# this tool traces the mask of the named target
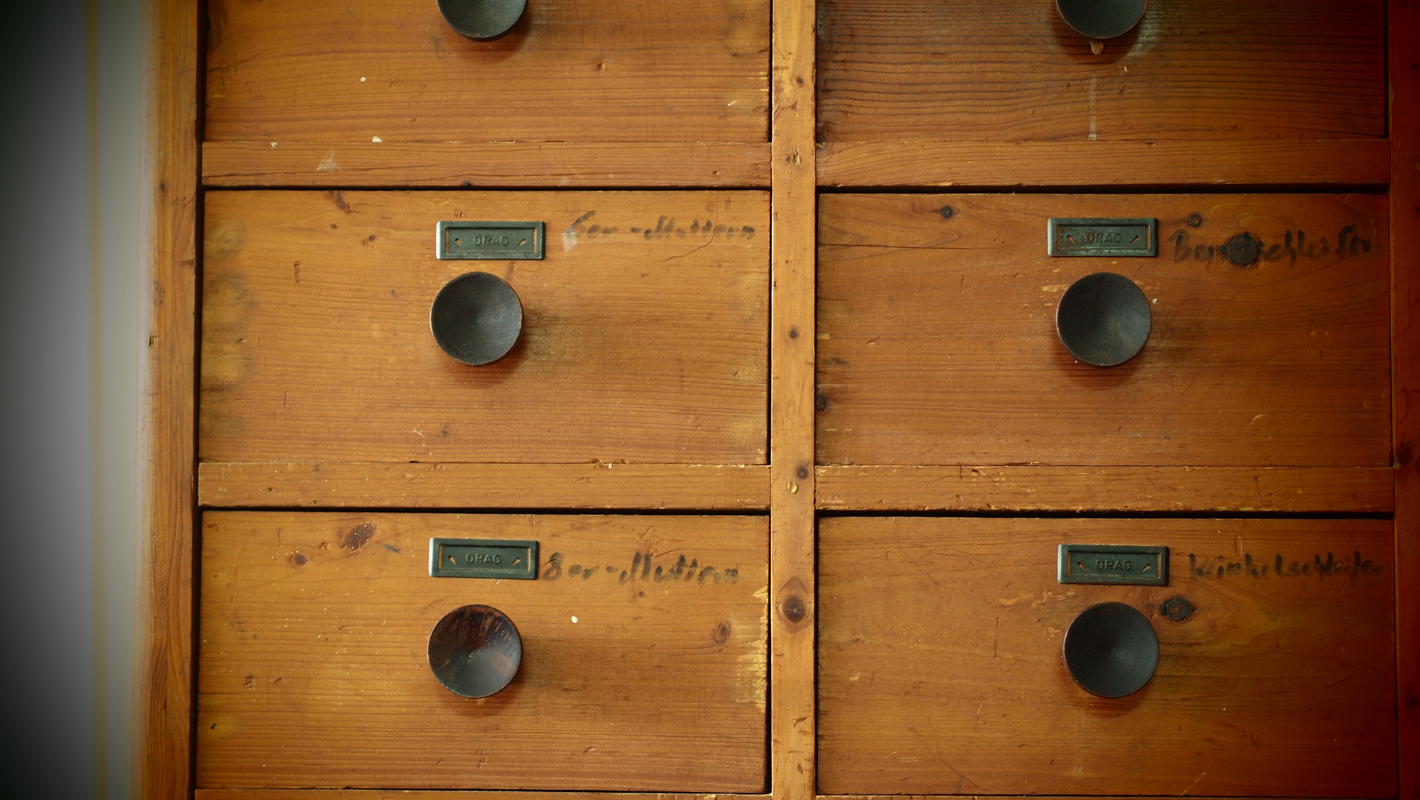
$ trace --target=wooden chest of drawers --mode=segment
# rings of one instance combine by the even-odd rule
[[[1095,42],[1074,33],[1050,3],[901,0],[720,0],[702,5],[529,0],[506,35],[476,42],[450,28],[436,4],[160,0],[154,5],[151,405],[142,797],[207,800],[645,798],[693,793],[798,800],[894,795],[1420,798],[1420,470],[1415,460],[1420,281],[1420,14],[1408,3],[1150,3],[1129,33]],[[1109,272],[1137,285],[1151,321],[1142,351],[1115,367],[1082,364],[1057,332],[1057,306],[1072,283]],[[522,329],[507,356],[478,367],[456,361],[435,334],[434,298],[464,272],[494,275],[516,293]],[[475,700],[448,689],[437,625],[467,606],[498,608],[516,626],[521,662],[504,690]],[[1103,603],[1127,610],[1158,645],[1144,682],[1121,696],[1099,697],[1067,658],[1072,627]],[[1121,585],[1069,582],[1067,546],[1166,548],[1170,575]],[[446,258],[441,222],[537,224],[540,257]],[[439,577],[443,539],[539,545],[531,573]],[[1062,254],[1058,222],[1141,224],[1150,252]],[[1104,669],[1148,658],[1106,648]]]

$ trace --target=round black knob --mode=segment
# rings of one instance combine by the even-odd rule
[[[511,620],[499,610],[485,605],[466,605],[450,612],[438,622],[430,635],[428,647],[429,664],[437,680],[454,694],[470,698],[487,697],[504,689],[516,675],[521,662],[522,646],[520,635]]]
[[[466,37],[477,40],[488,40],[497,38],[505,34],[518,22],[526,7],[526,0],[438,0],[438,6],[447,23],[458,32]]]
[[[1090,693],[1107,698],[1119,698],[1134,693],[1148,683],[1158,665],[1159,643],[1153,627],[1144,615],[1130,606],[1115,602],[1106,602],[1088,608],[1075,619],[1066,632],[1063,645],[1063,656],[1067,667],[1076,683]]]
[[[1120,36],[1128,32],[1142,19],[1148,0],[1056,0],[1057,9],[1064,22],[1079,35],[1092,40],[1103,40]]]
[[[1149,337],[1152,319],[1149,303],[1141,289],[1129,279],[1115,273],[1095,273],[1077,280],[1063,294],[1057,308],[1056,325],[1060,339],[1069,352],[1080,361],[1096,366],[1115,366],[1129,360],[1141,350]]]
[[[522,322],[522,307],[516,293],[505,281],[489,273],[474,272],[465,274],[451,281],[443,287],[433,301],[430,314],[430,325],[434,337],[442,349],[451,357],[466,364],[481,365],[496,361],[508,353],[519,338]]]

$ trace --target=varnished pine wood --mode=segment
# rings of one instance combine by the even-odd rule
[[[1389,464],[1389,251],[1385,197],[1373,195],[825,195],[820,201],[818,459],[825,464],[907,465],[1382,466]],[[1097,271],[1117,271],[1142,286],[1154,318],[1148,343],[1133,360],[1108,370],[1077,363],[1064,348],[1055,330],[1056,305],[1072,281]],[[1048,217],[1158,217],[1157,258],[1057,258],[1046,255]],[[1265,253],[1249,268],[1234,267],[1221,253],[1224,243],[1246,230]],[[1331,250],[1344,234],[1345,258]]]
[[[1151,4],[1135,32],[1105,43],[1100,55],[1064,25],[1052,4],[1026,0],[977,0],[949,3],[921,0],[826,0],[819,5],[819,121],[821,141],[951,140],[955,141],[1104,140],[1329,138],[1385,135],[1384,3],[1374,0],[1346,4],[1309,0],[1278,4],[1247,0],[1207,0]]]
[[[208,37],[206,139],[211,141],[400,142],[569,141],[766,141],[769,3],[764,0],[713,0],[695,5],[654,3],[643,0],[533,0],[512,32],[495,41],[469,41],[446,25],[434,2],[411,5],[401,0],[276,0],[255,4],[234,0],[210,0]]]
[[[199,465],[198,500],[205,507],[514,508],[768,510],[768,466],[706,465],[554,464],[533,465],[446,463],[242,463],[206,462]]]
[[[186,800],[191,793],[193,560],[195,424],[195,340],[198,185],[197,83],[198,69],[198,3],[185,0],[148,0],[143,3],[146,213],[146,270],[143,295],[147,333],[144,361],[142,532],[134,649],[135,653],[133,795],[144,800]]]
[[[1382,187],[1390,180],[1390,145],[1385,139],[1288,140],[1202,140],[973,142],[935,141],[828,142],[817,152],[819,184],[834,187],[985,186],[1022,187],[1076,186],[1093,187],[1237,186]]]
[[[864,793],[1275,795],[1393,797],[1397,785],[1392,661],[1394,649],[1394,567],[1390,523],[1382,520],[1077,520],[837,518],[820,522],[819,644],[820,790],[823,794]],[[1103,601],[1124,602],[1145,614],[1160,639],[1159,667],[1148,684],[1135,695],[1113,700],[1097,698],[1075,686],[1061,656],[1062,635],[1081,610]],[[1063,585],[1056,582],[1056,547],[1063,542],[1169,546],[1171,583],[1166,587]],[[1174,597],[1184,597],[1194,608],[1181,622],[1162,616],[1161,604]]]
[[[577,142],[399,143],[348,142],[344,140],[330,143],[290,142],[206,142],[203,147],[203,180],[207,186],[236,187],[292,186],[365,187],[429,186],[434,187],[631,187],[636,186],[765,187],[769,185],[769,144],[763,143],[640,142],[636,143]]]
[[[1091,511],[1131,513],[1157,511],[1200,512],[1325,513],[1388,513],[1395,508],[1394,475],[1390,468],[1064,467],[1025,466],[885,467],[862,466],[820,467],[818,471],[818,507],[827,510],[880,511]]]
[[[815,237],[814,44],[815,4],[812,0],[778,0],[773,4],[774,18],[772,138],[773,296],[771,343],[771,581],[773,613],[771,631],[771,791],[776,800],[811,800],[814,794],[816,717],[814,682],[816,607],[814,429],[813,425]]]
[[[200,456],[215,461],[623,462],[713,464],[765,463],[769,280],[768,197],[764,192],[605,193],[267,192],[210,192],[207,197]],[[469,271],[495,271],[520,295],[524,324],[517,347],[495,364],[471,368],[445,355],[430,333],[429,310],[435,295],[450,279]],[[437,260],[435,223],[458,220],[541,220],[547,224],[546,260],[516,261]]]
[[[1397,564],[1397,628],[1399,635],[1399,731],[1400,797],[1409,800],[1420,798],[1420,456],[1420,352],[1420,8],[1413,2],[1390,1],[1389,6],[1389,47],[1391,86],[1391,137],[1393,172],[1390,201],[1393,230],[1391,255],[1393,280],[1394,438],[1396,473],[1395,519]]]
[[[204,788],[271,787],[544,789],[756,792],[765,787],[767,521],[761,516],[676,517],[431,515],[292,512],[208,512],[203,519],[203,585],[198,728],[198,784]],[[443,614],[471,602],[491,605],[509,615],[523,639],[522,667],[510,687],[482,701],[458,697],[437,684],[427,661],[428,636]],[[429,537],[537,540],[541,546],[537,581],[429,577]]]

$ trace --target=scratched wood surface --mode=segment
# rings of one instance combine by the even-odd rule
[[[1391,468],[1099,467],[962,465],[958,466],[818,466],[817,503],[820,509],[848,511],[1092,511],[1133,513],[1155,511],[1186,512],[1339,513],[1389,513],[1395,509],[1395,475]]]
[[[771,429],[771,579],[774,615],[772,629],[771,791],[776,800],[812,800],[814,789],[815,698],[813,677],[816,622],[814,423],[814,316],[816,183],[814,133],[814,0],[779,0],[774,3],[775,46],[774,50],[772,199],[773,239],[772,383],[769,409]]]
[[[187,0],[153,0],[143,4],[145,43],[143,86],[144,99],[145,261],[143,300],[145,307],[144,393],[142,428],[142,522],[134,646],[133,707],[133,795],[140,800],[186,800],[191,794],[192,775],[194,508],[195,379],[198,227],[198,76],[200,33],[198,4]]]
[[[945,4],[932,0],[825,0],[819,4],[818,91],[820,141],[960,140],[979,141],[1151,139],[1226,137],[1244,139],[1385,136],[1385,3],[1375,0],[1344,4],[1313,0],[1279,4],[1254,0],[1209,0],[1151,4],[1136,31],[1106,43],[1100,55],[1064,25],[1052,4],[1031,0],[970,0]]]
[[[426,515],[251,512],[214,512],[204,515],[197,767],[199,787],[449,788],[754,792],[764,791],[767,646],[767,520],[762,517],[629,517]],[[522,668],[508,689],[482,701],[457,697],[437,683],[426,660],[429,633],[441,617],[461,605],[491,604],[510,616],[523,638]],[[541,572],[535,581],[430,578],[428,539],[436,537],[538,540]]]
[[[1262,195],[1180,196],[826,195],[820,198],[818,310],[818,460],[823,464],[914,465],[1385,466],[1390,463],[1389,276],[1386,200],[1382,195]],[[1121,366],[1103,369],[1077,363],[1060,343],[1054,327],[1055,305],[1071,282],[1096,271],[1117,271],[1139,284],[1152,304],[1152,332],[1141,354]],[[1046,255],[1047,217],[1158,217],[1159,245],[1157,258],[1053,258]],[[1223,243],[1244,231],[1261,241],[1262,256],[1251,268],[1236,268],[1221,255]]]
[[[306,143],[234,142],[206,142],[202,149],[203,182],[208,186],[235,187],[294,186],[317,187],[378,187],[395,186],[452,187],[556,187],[563,188],[632,187],[767,187],[769,183],[769,143],[642,142],[631,145],[620,142],[487,142],[483,143],[371,142]]]
[[[200,457],[212,461],[317,461],[765,463],[767,442],[768,196],[765,192],[601,193],[210,192],[206,202]],[[493,364],[470,368],[441,351],[429,330],[430,302],[447,281],[468,271],[493,271],[509,282],[524,306],[522,336],[510,355]],[[545,261],[440,261],[434,251],[437,220],[545,220]]]
[[[1393,545],[1390,523],[1382,520],[1095,520],[835,518],[819,523],[819,789],[821,793],[1111,794],[1392,797],[1396,792]],[[1127,603],[1148,617],[1161,642],[1158,669],[1143,690],[1122,699],[1099,699],[1075,686],[1061,656],[1063,632],[1083,609],[1106,600]],[[1056,582],[1056,547],[1063,542],[1169,546],[1171,552],[1169,587],[1062,585]],[[1161,615],[1161,604],[1181,596],[1194,610],[1179,621]]]
[[[1394,437],[1396,476],[1395,515],[1398,575],[1397,621],[1399,636],[1399,704],[1400,798],[1420,800],[1420,457],[1420,337],[1420,133],[1420,21],[1420,8],[1415,3],[1394,1],[1389,3],[1391,85],[1393,102],[1391,117],[1394,178],[1391,187],[1394,339]]]
[[[531,0],[520,22],[505,37],[492,41],[467,40],[447,25],[433,2],[412,5],[400,0],[271,0],[257,4],[235,0],[210,0],[208,10],[205,135],[207,140],[356,142],[463,141],[767,141],[769,3],[765,0],[653,3],[642,0]]]
[[[509,464],[431,463],[251,463],[203,462],[198,468],[198,503],[205,507],[262,507],[510,509],[550,508],[615,509],[765,510],[769,508],[769,468],[764,465]]]

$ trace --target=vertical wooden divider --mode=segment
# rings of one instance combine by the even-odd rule
[[[193,584],[195,499],[195,357],[198,173],[199,3],[194,0],[144,0],[145,177],[152,192],[147,199],[146,362],[143,431],[143,536],[136,637],[135,720],[134,796],[147,800],[174,800],[190,797],[192,776]]]
[[[772,277],[770,422],[771,528],[770,581],[773,609],[771,624],[771,789],[776,800],[807,800],[815,795],[815,545],[814,396],[816,183],[814,102],[815,8],[814,0],[776,0],[773,6],[771,105],[772,171]]]
[[[1401,798],[1420,799],[1420,635],[1420,493],[1420,372],[1420,8],[1413,2],[1391,0],[1389,7],[1389,75],[1392,100],[1390,126],[1392,180],[1390,194],[1391,256],[1392,261],[1394,442],[1397,468],[1395,505],[1398,678],[1399,785]]]

